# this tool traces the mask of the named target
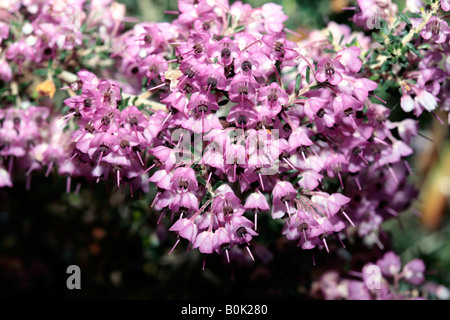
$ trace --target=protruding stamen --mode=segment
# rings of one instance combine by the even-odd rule
[[[377,236],[373,231],[371,234],[370,234],[374,241],[376,243],[380,250],[384,250],[384,246],[381,242]]]
[[[397,184],[399,183],[399,181],[394,171],[390,165],[389,164],[388,169],[392,177]]]
[[[329,249],[325,238],[325,236],[322,240],[326,249],[326,250],[329,254]]]
[[[71,185],[71,176],[69,176],[67,177],[66,186],[66,193],[68,194],[70,193]]]
[[[159,224],[165,212],[164,210],[163,210],[160,215],[158,219],[157,224]]]
[[[254,261],[256,260],[254,258],[249,247],[247,245],[246,248],[253,262]]]
[[[409,174],[409,175],[413,175],[412,169],[411,168],[407,160],[405,160],[407,159],[403,160],[403,162]]]
[[[178,239],[168,254],[169,256],[171,254],[180,241],[180,239]]]
[[[136,153],[142,166],[144,166],[144,163],[141,157],[140,152],[139,153],[136,149]]]
[[[355,177],[355,179],[357,186],[360,192],[361,190],[362,192],[362,188],[358,177]]]
[[[45,174],[45,177],[48,177],[53,167],[53,161],[51,161],[48,166],[48,168]]]
[[[151,205],[151,207],[153,207],[157,199],[161,193],[162,192],[158,192],[155,197]]]
[[[340,184],[342,189],[344,189],[344,186],[341,174],[340,172],[337,172],[337,174],[339,178]]]
[[[261,175],[262,174],[258,173],[260,184],[263,192],[264,190],[265,192],[263,180]]]
[[[348,215],[343,211],[342,212],[345,217],[350,223],[354,228],[355,226],[355,225]]]

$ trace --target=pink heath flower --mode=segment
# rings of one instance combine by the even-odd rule
[[[0,188],[6,187],[10,187],[14,186],[12,184],[10,173],[1,166],[0,167]]]
[[[269,86],[263,87],[259,90],[257,97],[258,101],[263,101],[267,109],[262,109],[264,110],[264,114],[272,118],[276,116],[281,110],[283,105],[284,105],[288,102],[289,98],[285,91],[280,88],[276,82],[272,82]]]
[[[450,0],[441,0],[441,7],[443,11],[450,11]]]
[[[316,77],[319,82],[324,82],[328,81],[332,85],[338,85],[342,80],[342,74],[345,70],[345,68],[340,62],[338,57],[332,60],[324,58],[318,63],[318,69],[316,73]]]
[[[447,38],[447,36],[450,32],[450,28],[445,20],[442,20],[437,17],[432,17],[429,21],[426,26],[421,32],[420,34],[424,39],[429,40],[431,39],[436,43],[440,44],[445,42]]]
[[[424,279],[425,265],[423,261],[419,259],[414,259],[406,264],[403,269],[402,272],[404,279],[408,282],[415,285],[419,285],[423,283]]]
[[[392,276],[397,275],[400,271],[402,266],[401,263],[399,256],[394,253],[395,252],[390,251],[386,253],[385,253],[383,257],[381,259],[377,260],[376,264],[380,267],[381,272],[386,276]]]
[[[10,65],[4,60],[0,60],[0,80],[4,81],[5,82],[10,82],[12,78],[12,71]]]
[[[355,73],[359,72],[362,66],[362,61],[358,58],[361,54],[361,49],[355,46],[351,46],[353,47],[348,47],[344,49],[337,52],[337,56],[341,58],[339,60],[341,64],[352,72]]]
[[[8,24],[5,23],[0,21],[0,44],[1,44],[3,40],[7,39],[9,34],[9,28]]]
[[[197,236],[198,231],[197,226],[194,222],[189,219],[184,218],[180,218],[182,219],[177,220],[174,225],[171,226],[169,230],[171,231],[178,232],[179,235],[184,238],[190,241],[190,242],[194,242]]]

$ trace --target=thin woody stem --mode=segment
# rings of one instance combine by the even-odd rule
[[[413,38],[415,34],[420,32],[426,26],[429,21],[433,16],[439,9],[439,6],[435,5],[434,5],[431,11],[428,12],[425,16],[422,22],[415,28],[410,30],[408,34],[402,39],[402,45],[404,46],[410,42]],[[382,56],[380,57],[379,62],[373,65],[371,69],[376,69],[382,66],[384,62],[388,59],[388,56]],[[385,47],[390,44],[390,40],[386,38]]]

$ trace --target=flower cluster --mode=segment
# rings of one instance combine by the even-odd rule
[[[48,176],[55,167],[62,176],[67,175],[67,162],[70,145],[69,132],[63,129],[65,122],[59,119],[60,109],[53,100],[56,90],[56,85],[67,71],[78,65],[90,64],[98,58],[92,49],[110,41],[123,27],[125,7],[112,1],[92,1],[88,3],[81,1],[3,1],[0,5],[0,80],[1,88],[0,101],[2,105],[0,112],[1,127],[0,142],[0,157],[2,177],[1,186],[12,186],[11,173],[24,170],[28,188],[31,181],[31,173],[42,168],[47,168],[44,175]]]
[[[50,174],[54,168],[64,164],[67,160],[67,145],[70,141],[69,136],[62,130],[62,121],[55,117],[51,117],[48,108],[31,106],[26,109],[7,108],[0,110],[0,156],[5,159],[4,163],[7,165],[7,169],[1,167],[0,187],[8,186],[12,187],[11,174],[25,169],[26,182],[27,190],[30,186],[31,180],[31,172],[46,168],[46,177]]]
[[[423,260],[419,259],[414,259],[402,265],[400,257],[390,250],[374,263],[370,263],[365,264],[360,272],[351,272],[351,276],[345,278],[340,276],[339,272],[333,270],[325,272],[317,282],[313,286],[313,291],[312,296],[320,297],[327,300],[418,300],[435,299],[448,300],[450,297],[450,290],[444,286],[425,280],[427,271]]]
[[[305,250],[317,249],[329,251],[328,241],[345,241],[350,231],[365,239],[380,244],[377,235],[384,221],[408,209],[418,192],[407,180],[412,171],[407,160],[414,153],[410,143],[419,131],[419,120],[390,121],[392,109],[376,92],[389,90],[396,94],[402,109],[419,117],[425,110],[437,116],[438,109],[449,111],[449,63],[448,54],[450,29],[440,12],[449,10],[448,1],[431,1],[426,8],[422,1],[408,1],[406,14],[398,12],[397,6],[390,1],[360,0],[351,21],[368,31],[380,28],[384,36],[352,31],[349,26],[329,22],[327,28],[302,37],[283,26],[287,18],[280,6],[270,2],[257,9],[238,1],[230,5],[227,0],[178,0],[177,18],[170,23],[142,22],[124,32],[122,22],[126,20],[123,6],[111,1],[79,1],[27,1],[0,5],[7,20],[20,17],[10,24],[0,21],[0,79],[8,84],[15,106],[10,103],[0,114],[0,154],[3,164],[0,168],[0,187],[12,185],[11,174],[16,162],[29,178],[32,171],[47,167],[46,176],[56,167],[60,176],[67,177],[69,192],[71,179],[76,176],[89,181],[112,181],[119,189],[128,186],[131,194],[137,190],[156,193],[150,206],[161,212],[160,218],[170,215],[170,229],[178,237],[172,250],[183,240],[204,254],[219,253],[229,260],[234,256],[238,259],[244,253],[252,259],[251,242],[258,234],[258,215],[266,214],[279,223],[281,234]],[[33,68],[44,67],[48,79],[35,90],[54,97],[54,75],[68,84],[59,93],[69,95],[64,100],[65,115],[56,121],[54,110],[43,106],[26,108],[17,82]],[[418,261],[409,262],[401,272],[397,257],[390,253],[377,263],[384,276],[417,284],[423,268]],[[346,289],[345,297],[372,297],[373,293],[354,281]],[[391,291],[384,289],[375,293],[375,298],[393,298]],[[326,297],[338,297],[339,280],[330,275],[337,284]]]
[[[333,36],[296,42],[288,40],[282,23],[286,18],[278,5],[268,4],[256,9],[238,2],[230,6],[224,2],[214,7],[201,0],[194,6],[179,2],[179,17],[171,23],[140,23],[116,39],[114,56],[119,64],[119,74],[129,80],[127,84],[100,78],[85,70],[78,72],[78,79],[68,87],[77,93],[64,101],[70,109],[64,120],[77,119],[78,128],[72,135],[74,150],[64,173],[101,180],[113,176],[119,188],[126,181],[132,191],[136,189],[148,190],[146,172],[150,173],[148,180],[158,187],[152,206],[164,213],[171,212],[172,231],[181,239],[185,239],[205,254],[216,252],[227,254],[232,247],[246,245],[251,257],[250,241],[256,234],[258,213],[270,210],[272,218],[284,223],[281,233],[304,249],[328,248],[327,238],[345,239],[347,228],[357,228],[359,236],[375,239],[382,222],[406,209],[417,192],[406,180],[411,171],[407,159],[413,152],[409,144],[418,129],[408,121],[393,123],[388,120],[390,111],[374,93],[379,84],[367,78],[362,57],[370,48],[368,38],[361,34],[352,35],[344,26],[330,24],[328,30]],[[143,89],[147,91],[130,101],[124,94],[137,94]],[[153,105],[145,97],[160,97]],[[246,211],[254,216],[254,223],[244,216]],[[433,84],[426,80],[428,86],[440,86],[442,79]],[[133,105],[140,100],[149,102],[143,104]]]
[[[0,42],[4,47],[4,56],[0,60],[0,79],[6,82],[11,81],[11,67],[18,67],[14,72],[20,75],[25,72],[29,72],[50,60],[61,60],[71,52],[71,59],[77,59],[75,52],[82,46],[89,47],[109,40],[108,38],[115,35],[120,30],[124,16],[124,6],[110,1],[92,1],[88,5],[85,0],[75,1],[31,1],[1,2],[2,20],[0,23]],[[96,29],[101,41],[89,36],[89,32]],[[23,70],[25,65],[27,70]]]

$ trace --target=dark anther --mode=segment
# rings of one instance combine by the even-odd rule
[[[197,54],[202,53],[204,49],[202,44],[201,43],[197,43],[195,44],[194,44],[193,48],[195,53]]]
[[[247,72],[251,70],[252,66],[251,62],[250,62],[246,60],[246,61],[243,62],[241,66],[242,70],[245,72]]]
[[[356,157],[363,151],[358,147],[356,147],[352,150],[352,154]]]
[[[316,115],[320,118],[323,118],[326,112],[324,108],[320,108],[322,109],[319,109]]]
[[[106,102],[111,102],[112,94],[112,93],[109,89],[103,94],[104,100]]]
[[[178,109],[174,108],[172,105],[170,105],[167,107],[169,112],[173,114],[174,114],[178,113]]]
[[[165,135],[164,131],[160,131],[157,136],[157,137],[159,140],[163,140]]]
[[[190,68],[189,68],[185,70],[184,73],[184,74],[188,76],[188,78],[193,78],[195,76],[195,72]]]
[[[290,156],[290,153],[285,150],[285,151],[282,152],[280,156],[281,159],[290,158],[291,154]]]
[[[230,243],[225,243],[221,245],[221,251],[223,252],[231,250],[231,246]]]
[[[215,88],[217,84],[218,81],[216,81],[218,80],[212,77],[209,77],[207,80],[207,85],[213,87],[211,88]]]
[[[152,37],[148,34],[147,33],[144,37],[144,39],[143,39],[146,44],[151,44],[152,41]]]
[[[120,142],[120,147],[124,149],[125,148],[130,147],[130,142],[127,140],[125,139]]]
[[[282,203],[285,203],[290,201],[290,199],[289,195],[285,195],[280,198],[280,199]]]
[[[185,190],[189,189],[188,188],[188,184],[187,180],[182,178],[182,179],[179,180],[179,188]]]
[[[239,94],[243,94],[247,95],[248,93],[248,87],[246,86],[243,86],[239,87]]]
[[[92,122],[88,122],[85,127],[85,130],[90,133],[92,134],[95,130],[94,126],[93,126]]]
[[[248,120],[247,116],[243,115],[239,115],[241,116],[238,116],[237,121],[238,124],[240,125],[244,124],[245,125],[247,124]]]
[[[21,121],[22,120],[18,117],[14,117],[13,120],[14,125],[18,126],[19,124],[20,126]]]
[[[437,19],[435,19],[432,24],[432,30],[431,30],[434,36],[438,36],[441,32],[441,24],[439,20]]]
[[[121,165],[117,164],[114,164],[112,169],[113,169],[114,172],[121,171],[122,168]]]
[[[83,101],[83,106],[87,108],[88,108],[92,107],[92,99],[90,98],[85,98]]]
[[[134,66],[131,70],[131,73],[134,74],[138,73],[139,69],[136,65],[135,68]]]
[[[236,230],[236,234],[240,237],[242,237],[247,233],[245,227],[240,227]]]
[[[202,105],[198,105],[197,109],[199,113],[206,113],[208,110],[208,106],[204,104],[200,104]]]
[[[107,115],[106,115],[102,117],[101,121],[102,125],[107,126],[109,126],[111,122],[111,118]]]
[[[103,144],[101,144],[98,149],[100,152],[106,152],[110,149],[109,148],[107,145]]]
[[[186,83],[185,83],[183,87],[183,90],[187,93],[191,93],[193,90],[193,88],[190,84]]]
[[[325,71],[326,75],[330,77],[334,75],[335,74],[335,70],[333,66],[330,62],[327,62],[325,65]]]
[[[271,103],[273,103],[277,101],[278,99],[278,95],[275,93],[270,93],[268,96],[268,101]]]
[[[277,41],[274,46],[274,50],[278,52],[281,52],[282,51],[284,46],[282,42],[278,41]]]
[[[129,124],[133,126],[137,126],[138,125],[138,121],[137,117],[133,117],[129,119]]]
[[[227,48],[223,48],[221,51],[221,57],[227,59],[229,59],[231,55],[231,51]]]
[[[326,232],[324,233],[319,235],[318,238],[321,240],[327,239],[328,238],[328,234]]]
[[[347,116],[353,115],[354,113],[354,112],[353,108],[350,107],[344,110],[344,114]]]
[[[225,216],[227,216],[233,213],[234,211],[232,207],[230,207],[232,206],[228,204],[223,207],[223,212]]]
[[[142,150],[141,146],[139,145],[135,145],[137,146],[133,146],[132,149],[134,152],[141,152]]]
[[[300,231],[303,231],[308,229],[308,224],[306,223],[301,223],[299,227]]]

